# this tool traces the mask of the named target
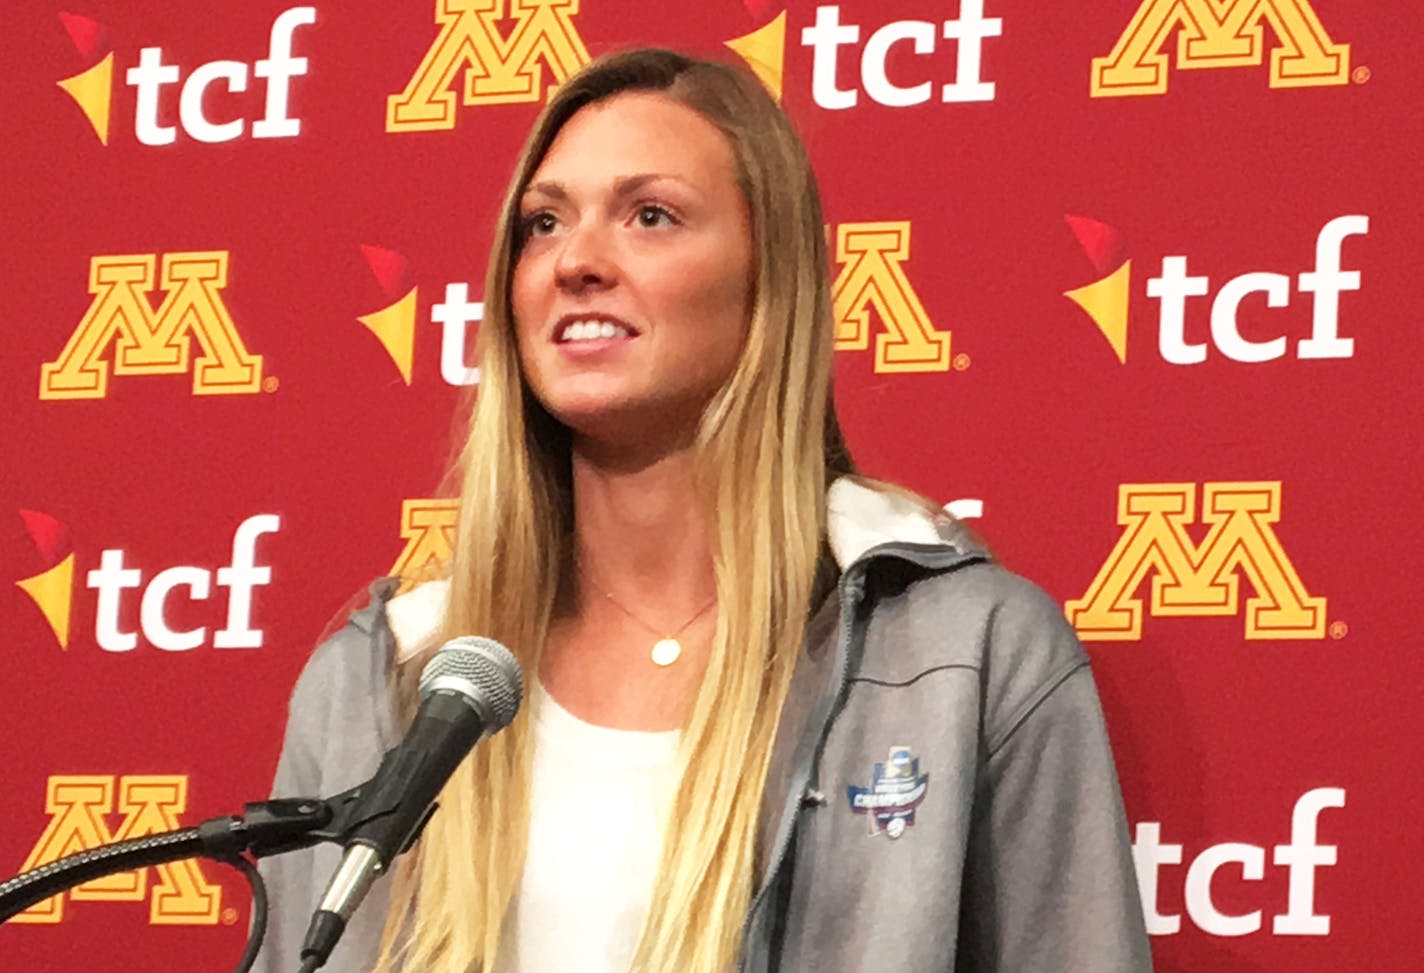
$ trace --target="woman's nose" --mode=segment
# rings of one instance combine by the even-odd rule
[[[558,286],[569,291],[577,292],[611,286],[616,280],[616,266],[612,256],[611,241],[606,230],[599,225],[583,222],[575,226],[564,236],[556,259],[555,272]]]

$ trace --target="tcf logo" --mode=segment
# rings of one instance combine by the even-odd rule
[[[134,135],[140,143],[150,146],[170,145],[178,141],[179,128],[190,139],[206,144],[234,141],[249,132],[248,119],[240,113],[217,121],[207,113],[215,99],[208,95],[219,86],[227,91],[226,105],[238,105],[230,96],[248,91],[249,77],[262,81],[264,115],[251,123],[250,136],[256,139],[299,136],[302,123],[288,113],[292,80],[308,72],[307,58],[293,56],[294,36],[298,29],[316,23],[316,7],[299,5],[280,13],[271,25],[267,55],[250,64],[246,61],[219,59],[196,65],[185,73],[178,63],[166,62],[162,46],[143,46],[137,64],[125,72],[126,83],[135,89]],[[109,144],[115,52],[105,49],[106,26],[89,18],[61,12],[61,20],[80,56],[95,63],[79,74],[59,81],[59,86],[80,106],[102,144]],[[165,115],[165,88],[176,86],[178,126],[163,125],[159,118]]]
[[[1207,361],[1210,346],[1230,361],[1249,364],[1274,361],[1288,357],[1291,346],[1283,333],[1268,340],[1253,340],[1243,335],[1238,316],[1243,303],[1259,294],[1269,308],[1289,307],[1293,291],[1310,296],[1310,335],[1295,341],[1295,358],[1305,360],[1338,359],[1354,357],[1354,338],[1341,336],[1341,295],[1361,289],[1361,271],[1343,269],[1344,240],[1369,233],[1370,219],[1364,214],[1349,214],[1328,220],[1316,234],[1313,267],[1294,275],[1260,270],[1243,272],[1215,286],[1207,275],[1189,273],[1189,257],[1183,253],[1161,257],[1160,272],[1145,282],[1145,296],[1158,301],[1158,351],[1163,361],[1173,365],[1195,365]],[[1116,228],[1081,216],[1067,216],[1068,223],[1099,272],[1106,276],[1064,293],[1093,319],[1122,364],[1127,362],[1129,309],[1132,293],[1132,259],[1124,259],[1125,243]],[[1209,340],[1198,339],[1202,327],[1188,320],[1189,301],[1194,309],[1209,304],[1207,317]],[[1194,298],[1210,298],[1205,302],[1190,302]]]
[[[800,44],[812,51],[811,93],[813,102],[821,109],[838,111],[856,108],[863,93],[871,103],[890,108],[902,108],[935,102],[952,103],[992,102],[996,96],[995,83],[983,79],[984,41],[1002,36],[1003,19],[986,15],[985,0],[959,0],[957,17],[932,20],[903,19],[863,26],[842,18],[840,5],[817,5],[813,23],[800,29]],[[725,43],[740,56],[779,100],[783,94],[786,50],[787,12],[783,10],[757,30]],[[953,67],[949,68],[942,55],[938,67],[924,64],[947,50],[954,50]],[[842,65],[851,63],[853,83],[843,85]],[[905,68],[907,51],[914,55],[918,73]],[[896,77],[890,77],[889,65],[893,62],[900,66]]]
[[[275,514],[259,514],[246,518],[234,531],[228,563],[214,570],[194,565],[171,566],[147,575],[139,568],[130,565],[126,551],[116,548],[102,550],[98,567],[87,572],[84,586],[97,592],[94,637],[100,649],[109,652],[128,652],[138,648],[140,633],[147,644],[164,651],[181,652],[197,649],[208,641],[209,625],[175,630],[168,618],[168,608],[178,589],[186,589],[189,602],[208,602],[215,586],[227,589],[225,624],[212,633],[213,649],[254,649],[264,645],[264,632],[252,626],[254,591],[271,583],[271,568],[257,564],[257,539],[280,530],[280,518]],[[50,564],[45,570],[15,582],[40,609],[62,649],[69,648],[76,557],[68,541],[68,530],[53,517],[36,511],[21,511],[21,516],[39,555]],[[126,626],[125,592],[139,591],[137,629]]]
[[[1318,824],[1323,811],[1346,807],[1346,791],[1339,787],[1318,787],[1301,794],[1290,813],[1289,839],[1271,848],[1270,863],[1287,871],[1288,891],[1284,910],[1276,913],[1270,922],[1272,936],[1327,936],[1331,929],[1331,916],[1317,912],[1316,895],[1317,870],[1338,864],[1338,846],[1320,842]],[[1213,895],[1213,881],[1224,866],[1236,865],[1242,880],[1260,882],[1265,876],[1268,849],[1260,844],[1230,841],[1193,849],[1184,877],[1170,876],[1182,884],[1181,902],[1190,921],[1206,934],[1223,937],[1240,937],[1264,931],[1263,910],[1259,908],[1243,913],[1226,913]],[[1182,914],[1166,909],[1159,897],[1163,867],[1184,865],[1184,844],[1164,841],[1162,821],[1142,821],[1135,825],[1132,851],[1148,934],[1156,936],[1175,935],[1182,931]]]
[[[420,288],[413,283],[407,259],[397,251],[374,245],[362,245],[360,249],[367,264],[389,303],[356,318],[378,339],[407,386],[412,384],[414,372],[415,334],[421,307]],[[472,356],[475,330],[483,318],[483,302],[471,300],[469,282],[453,281],[444,286],[444,299],[430,307],[427,320],[441,326],[440,373],[445,384],[456,387],[478,385],[480,369],[468,363]]]

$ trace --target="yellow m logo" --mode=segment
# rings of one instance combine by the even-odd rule
[[[215,251],[164,254],[159,285],[166,294],[156,313],[146,295],[155,288],[156,254],[97,256],[90,261],[89,290],[94,299],[57,359],[41,366],[39,396],[42,400],[104,398],[110,369],[103,357],[114,344],[113,371],[115,375],[158,375],[186,373],[190,368],[191,337],[202,351],[193,365],[193,394],[230,394],[258,392],[262,384],[262,358],[248,352],[219,293],[227,284],[228,252]]]
[[[400,535],[406,544],[390,570],[390,575],[405,579],[405,585],[409,586],[421,579],[424,572],[447,563],[453,554],[458,507],[458,501],[453,498],[405,499],[402,504]]]
[[[1162,94],[1167,90],[1168,57],[1161,51],[1171,30],[1178,27],[1176,66],[1183,69],[1260,66],[1264,53],[1263,23],[1269,24],[1280,45],[1271,52],[1270,86],[1274,88],[1347,84],[1349,77],[1349,45],[1333,43],[1308,0],[1144,0],[1109,55],[1092,60],[1091,97]]]
[[[1204,484],[1202,520],[1210,527],[1200,545],[1193,543],[1185,528],[1196,521],[1196,484],[1131,484],[1120,487],[1117,523],[1125,528],[1114,549],[1082,598],[1066,602],[1066,614],[1084,641],[1138,640],[1141,636],[1142,602],[1134,595],[1148,573],[1153,573],[1150,612],[1155,616],[1201,616],[1234,615],[1238,612],[1240,579],[1243,574],[1256,594],[1246,600],[1245,638],[1255,640],[1324,638],[1326,599],[1310,596],[1271,527],[1280,520],[1281,486],[1280,482],[1224,482]]]
[[[187,775],[133,776],[117,778],[119,827],[111,832],[104,817],[115,811],[116,778],[112,776],[50,776],[45,803],[50,822],[21,868],[26,872],[67,855],[106,844],[180,828],[178,815],[187,809]],[[150,923],[168,925],[213,925],[219,922],[222,888],[206,880],[196,861],[191,859],[96,879],[71,889],[67,894],[71,901],[138,902],[150,897]],[[49,898],[12,918],[17,923],[53,924],[62,921],[65,894]],[[156,872],[157,882],[150,891],[148,883],[150,871]]]
[[[461,101],[464,106],[538,102],[545,98],[544,65],[559,84],[591,59],[571,19],[579,11],[579,0],[437,0],[435,19],[441,30],[403,91],[388,98],[386,122],[387,132],[399,132],[453,129],[456,122],[456,95],[449,90],[457,74],[464,70]],[[499,21],[508,18],[515,22],[507,38],[499,31]]]
[[[947,371],[950,366],[950,333],[937,331],[901,266],[910,254],[910,222],[840,224],[837,228],[835,259],[841,266],[833,287],[836,334],[835,348],[839,351],[863,350],[869,347],[870,313],[873,307],[883,323],[886,332],[876,336],[874,370],[881,373]]]

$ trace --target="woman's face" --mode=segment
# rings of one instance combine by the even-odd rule
[[[656,93],[629,92],[586,106],[564,123],[521,199],[522,244],[513,271],[512,298],[518,348],[526,380],[544,408],[579,435],[612,442],[646,443],[691,431],[707,402],[733,372],[745,339],[751,295],[752,239],[747,205],[737,185],[732,149],[720,130],[695,112]]]

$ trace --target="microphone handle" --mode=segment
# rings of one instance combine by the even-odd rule
[[[348,848],[337,871],[331,880],[320,905],[311,920],[300,951],[304,971],[314,971],[324,965],[344,931],[347,923],[368,892],[372,884],[384,869],[376,850],[368,845],[358,844]]]
[[[347,821],[347,844],[367,844],[375,850],[382,870],[414,843],[434,809],[434,801],[448,779],[490,725],[465,696],[441,690],[426,698],[403,741],[386,753],[370,782],[359,788],[360,796]]]
[[[328,959],[352,915],[389,864],[416,841],[436,809],[435,798],[456,767],[463,761],[490,723],[463,692],[436,690],[425,699],[405,739],[386,753],[369,786],[363,786],[351,820],[346,852],[310,922],[301,952],[305,970],[318,970]]]

